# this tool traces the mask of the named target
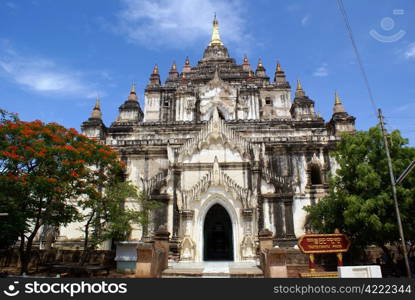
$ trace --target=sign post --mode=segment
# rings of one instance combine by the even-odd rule
[[[336,254],[337,258],[337,266],[343,266],[343,254],[349,250],[351,244],[348,238],[337,230],[332,234],[306,234],[300,237],[298,242],[298,246],[302,253],[309,255],[309,269],[310,273],[316,272],[315,254],[327,254],[331,253]]]

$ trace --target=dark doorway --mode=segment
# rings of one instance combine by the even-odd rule
[[[220,260],[227,261],[233,261],[233,240],[232,223],[229,215],[222,205],[214,204],[209,210],[205,218],[204,225],[204,260],[207,261],[211,260],[220,261]]]
[[[316,165],[312,164],[314,165],[311,165],[310,176],[311,174],[311,184],[314,185],[318,184],[322,184],[322,180],[320,168]]]

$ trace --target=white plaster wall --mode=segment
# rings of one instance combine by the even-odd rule
[[[209,171],[203,170],[187,170],[182,172],[181,182],[182,188],[186,189],[190,189],[192,187],[202,179],[208,172]]]
[[[311,205],[311,203],[310,199],[306,199],[299,197],[294,197],[292,211],[293,209],[294,229],[295,235],[297,238],[304,234],[304,229],[305,221],[307,214],[307,213],[303,208],[306,206]]]
[[[135,240],[137,241],[141,239],[142,235],[142,226],[136,223],[130,223],[132,228],[131,237],[130,235],[129,240]],[[127,199],[127,200],[125,203],[125,208],[137,211],[139,211],[141,210],[141,206],[139,202],[137,200],[131,199]]]
[[[69,240],[82,240],[84,239],[84,235],[82,231],[82,230],[85,226],[85,222],[74,222],[70,223],[65,226],[61,226],[60,229],[59,240],[64,240],[62,241]]]
[[[288,91],[282,90],[260,90],[260,96],[263,102],[262,104],[263,108],[266,104],[266,99],[268,96],[271,100],[272,105],[272,109],[273,109],[277,118],[286,118],[290,119],[291,117],[290,109],[291,105],[290,94]]]
[[[159,94],[153,94],[149,93],[145,95],[144,116],[144,122],[153,121],[158,121],[159,119],[160,103],[160,99]]]

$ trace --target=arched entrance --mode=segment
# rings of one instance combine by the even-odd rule
[[[203,229],[204,242],[203,257],[205,261],[218,261],[222,260],[227,261],[231,261],[234,259],[233,254],[233,236],[231,219],[225,208],[219,204],[214,204],[209,210],[206,215],[204,222],[204,231]]]

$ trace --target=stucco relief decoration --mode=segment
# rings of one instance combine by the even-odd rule
[[[188,204],[194,201],[199,201],[202,194],[208,190],[210,186],[223,186],[227,192],[230,192],[235,200],[241,201],[243,208],[253,208],[254,205],[256,205],[256,200],[255,196],[252,191],[239,185],[228,175],[220,168],[219,163],[216,156],[213,164],[212,169],[195,184],[192,188],[188,189],[182,189],[182,197],[183,203],[185,207],[189,207]]]
[[[251,260],[255,258],[256,256],[256,246],[253,237],[250,235],[245,235],[241,244],[241,255],[244,260]]]
[[[204,148],[208,148],[209,145],[216,143],[221,143],[222,145],[226,145],[232,150],[239,152],[240,155],[248,161],[251,159],[252,149],[251,145],[242,137],[233,130],[229,128],[224,121],[219,116],[218,110],[214,108],[212,119],[201,130],[198,135],[190,139],[186,142],[177,150],[178,155],[178,162],[182,162],[187,157],[191,157],[195,153]]]
[[[226,119],[235,119],[236,97],[236,93],[235,89],[231,87],[228,83],[224,82],[219,76],[217,67],[215,71],[214,77],[205,87],[201,89],[200,94],[201,99],[200,104],[200,111],[202,120],[207,120],[211,117],[213,112],[217,107],[219,109]]]

